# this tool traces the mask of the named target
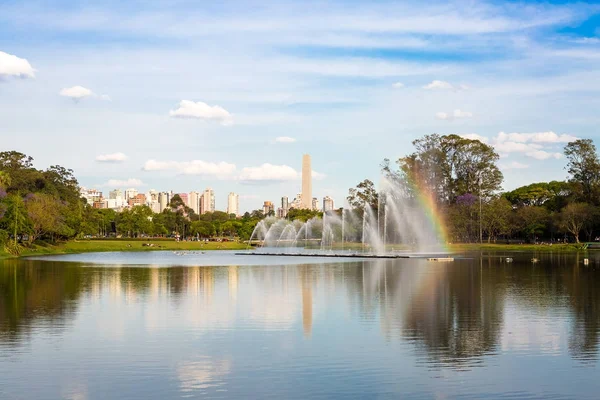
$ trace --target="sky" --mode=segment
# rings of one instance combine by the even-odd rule
[[[411,141],[429,133],[456,134],[485,141],[499,152],[505,191],[534,182],[567,178],[562,148],[575,138],[599,139],[600,115],[600,3],[560,1],[427,1],[264,1],[46,1],[0,1],[0,150],[17,150],[32,156],[38,169],[57,164],[73,169],[81,185],[106,191],[116,188],[186,192],[212,187],[215,191],[217,209],[225,209],[229,191],[239,193],[242,211],[259,208],[266,199],[278,203],[283,194],[293,198],[300,190],[301,159],[304,152],[312,155],[314,197],[330,196],[342,207],[349,188],[366,178],[378,182],[382,159],[394,160],[413,152]]]

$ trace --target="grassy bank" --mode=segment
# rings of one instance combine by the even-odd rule
[[[239,250],[246,249],[247,245],[243,243],[233,242],[178,242],[174,240],[75,240],[55,245],[35,245],[30,248],[26,248],[21,257],[37,255],[82,253],[93,252],[128,251],[149,251],[166,250],[170,251],[181,250]],[[13,257],[2,250],[0,252],[0,259]],[[152,246],[143,246],[148,244],[152,244]]]
[[[581,245],[571,244],[555,244],[551,245],[529,244],[490,244],[485,243],[481,244],[453,244],[448,246],[452,252],[484,251],[513,251],[544,252],[566,252],[589,251],[581,248]]]
[[[243,250],[247,248],[246,243],[232,242],[179,242],[172,240],[127,240],[86,240],[70,241],[56,245],[35,245],[30,248],[26,248],[21,257],[37,255],[81,253],[94,252],[127,251],[149,251],[166,250],[170,251],[181,250]],[[574,244],[535,245],[531,244],[453,244],[448,246],[449,250],[456,253],[476,251],[504,251],[551,252],[568,252],[587,251]],[[362,245],[346,243],[344,249],[353,248],[358,251]],[[0,259],[13,257],[0,249]],[[152,244],[152,246],[144,246],[144,244]]]

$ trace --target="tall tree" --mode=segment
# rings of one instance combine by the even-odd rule
[[[579,139],[567,144],[564,149],[564,153],[568,161],[567,166],[568,171],[571,176],[571,180],[581,186],[582,195],[581,196],[582,200],[589,203],[596,202],[596,194],[600,180],[600,160],[597,154],[595,145],[591,139]]]
[[[435,134],[425,136],[412,142],[416,151],[409,156],[401,158],[397,161],[400,171],[390,174],[390,167],[384,162],[384,172],[405,183],[416,188],[421,191],[427,191],[433,194],[439,203],[454,203],[458,197],[467,194],[478,194],[487,199],[500,189],[503,178],[502,174],[496,164],[499,158],[493,147],[479,141],[465,138],[455,135],[448,135],[442,136]]]
[[[378,206],[379,197],[377,191],[373,182],[367,179],[366,179],[361,182],[354,188],[349,189],[349,194],[347,198],[349,205],[353,208],[360,211],[364,210],[365,204],[369,205],[373,210],[377,210]]]
[[[582,203],[571,203],[562,210],[560,214],[560,224],[563,229],[573,235],[577,243],[580,243],[579,235],[587,222],[593,214],[593,209],[588,204]]]

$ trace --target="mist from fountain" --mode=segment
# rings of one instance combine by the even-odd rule
[[[379,202],[377,210],[366,203],[362,209],[346,208],[325,212],[322,218],[313,218],[307,221],[280,219],[269,217],[259,222],[252,233],[249,243],[257,244],[261,249],[270,252],[293,253],[307,251],[315,251],[345,254],[349,251],[379,255],[401,251],[424,252],[442,252],[445,244],[438,221],[432,218],[433,212],[402,186],[393,181],[383,178],[380,185]]]

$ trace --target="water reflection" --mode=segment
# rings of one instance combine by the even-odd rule
[[[580,258],[568,255],[542,255],[539,263],[530,263],[531,255],[516,257],[513,263],[503,262],[503,255],[486,254],[444,265],[423,260],[385,260],[336,264],[241,267],[107,267],[44,261],[5,261],[0,264],[0,349],[24,345],[40,329],[53,332],[68,331],[72,322],[87,315],[98,330],[113,340],[125,337],[129,329],[137,329],[143,332],[168,332],[174,330],[207,333],[215,330],[280,331],[301,331],[304,340],[318,340],[331,331],[340,332],[340,325],[350,321],[378,325],[379,336],[386,341],[407,343],[419,363],[436,368],[470,369],[486,365],[486,361],[506,352],[536,352],[551,355],[567,354],[583,363],[596,363],[599,350],[600,306],[599,270],[593,266],[584,267]],[[233,362],[230,357],[191,359],[179,365],[176,370],[183,388],[203,387],[229,372]]]

